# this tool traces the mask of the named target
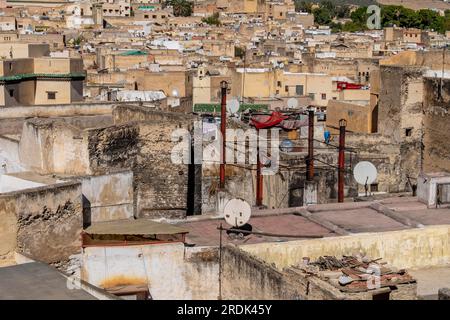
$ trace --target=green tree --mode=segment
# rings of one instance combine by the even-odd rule
[[[327,25],[330,23],[331,23],[333,17],[331,16],[330,11],[329,11],[324,7],[320,6],[320,7],[314,9],[312,13],[313,13],[315,22],[320,25]]]
[[[241,58],[242,59],[245,55],[245,49],[240,47],[237,47],[236,45],[235,50],[235,57]]]
[[[173,8],[173,12],[175,16],[182,16],[186,17],[187,16],[191,16],[193,11],[193,4],[191,1],[185,0],[166,0],[164,4],[165,7],[170,6],[174,7]]]
[[[296,0],[295,3],[295,10],[298,12],[305,12],[312,13],[312,9],[313,3],[309,1],[307,1],[301,0],[303,1]]]
[[[207,23],[205,24],[219,26],[221,25],[221,22],[219,18],[219,13],[217,12],[212,15],[208,17],[204,18],[202,18],[202,22]]]

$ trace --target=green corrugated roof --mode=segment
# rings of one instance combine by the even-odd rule
[[[119,54],[121,56],[130,56],[143,55],[147,55],[147,52],[146,52],[139,50],[129,50],[131,51],[127,51]]]
[[[144,5],[140,6],[139,5],[138,10],[150,10],[155,9],[155,6],[151,6]]]
[[[0,81],[14,81],[30,79],[41,77],[50,78],[84,78],[86,74],[82,73],[78,73],[56,74],[34,73],[29,73],[27,74],[18,74],[7,76],[0,76]]]
[[[193,110],[195,112],[212,112],[210,113],[216,112],[220,112],[221,108],[220,104],[195,104]],[[241,104],[239,108],[239,112],[241,112],[247,110],[256,110],[254,111],[268,110],[269,106],[265,104]]]

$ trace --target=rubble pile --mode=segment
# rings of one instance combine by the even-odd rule
[[[316,260],[311,262],[308,257],[303,258],[303,264],[295,267],[312,276],[316,276],[330,283],[342,291],[349,292],[359,292],[386,287],[394,287],[400,284],[416,283],[416,280],[404,269],[398,270],[392,267],[388,267],[386,262],[381,262],[382,258],[372,259],[365,256],[357,255],[339,257],[331,256],[321,256]]]

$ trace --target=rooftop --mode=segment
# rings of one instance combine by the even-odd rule
[[[43,263],[37,262],[33,262],[0,268],[0,300],[96,300],[96,298],[85,291],[81,289],[69,289],[66,278],[55,269]]]
[[[416,197],[396,197],[382,200],[314,205],[303,207],[266,210],[254,210],[249,223],[253,227],[252,231],[264,234],[251,234],[242,238],[230,237],[224,233],[223,243],[246,244],[251,244],[267,242],[283,242],[304,239],[312,237],[331,237],[358,233],[381,232],[419,228],[429,225],[437,225],[450,224],[450,208],[429,209],[425,204],[418,201]],[[218,228],[221,224],[225,228],[230,228],[223,219],[217,216],[204,217],[191,217],[185,222],[180,222],[176,225],[189,231],[185,238],[188,244],[199,246],[219,246],[219,233]]]

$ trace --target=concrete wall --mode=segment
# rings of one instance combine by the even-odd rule
[[[121,285],[147,284],[151,295],[155,300],[204,299],[217,299],[218,293],[218,267],[216,250],[197,248],[185,248],[183,243],[173,243],[171,244],[159,244],[135,246],[111,247],[88,247],[84,249],[83,256],[82,279],[96,286],[103,288],[108,288]]]
[[[24,191],[13,192],[0,195],[0,232],[0,255],[15,251],[25,254],[35,259],[60,266],[69,260],[70,255],[80,253],[81,243],[80,235],[82,228],[81,183],[64,183],[55,185],[41,187]]]
[[[450,79],[445,79],[442,84],[442,99],[439,98],[440,82],[441,81],[429,78],[425,80],[425,88],[424,107],[425,111],[424,122],[424,172],[430,172],[445,171],[450,172],[450,163],[449,159],[450,149],[450,130],[448,130],[450,121],[449,109],[450,107]]]
[[[80,129],[70,125],[61,121],[43,120],[36,119],[25,122],[23,127],[19,151],[21,163],[30,170],[36,171],[43,174],[53,173],[68,174],[86,174],[90,173],[88,153],[88,138],[86,133]]]
[[[339,120],[343,119],[347,120],[347,130],[359,133],[371,133],[371,118],[370,109],[368,105],[361,105],[348,102],[341,101],[329,100],[327,108],[326,121],[327,125],[330,125],[335,127],[339,127]],[[338,134],[338,130],[334,129],[330,130]]]
[[[355,234],[348,236],[309,240],[292,241],[281,243],[268,243],[245,245],[240,246],[241,249],[263,260],[269,264],[273,263],[279,269],[280,269],[301,263],[303,257],[309,257],[313,260],[324,255],[334,255],[338,256],[363,253],[375,259],[380,258],[397,268],[423,268],[449,264],[450,260],[450,226],[439,226],[435,227],[426,227],[419,229],[414,229],[388,232]]]
[[[116,220],[133,218],[133,173],[130,171],[112,173],[107,175],[95,176],[91,176],[82,178],[83,207],[84,215],[84,223]]]

